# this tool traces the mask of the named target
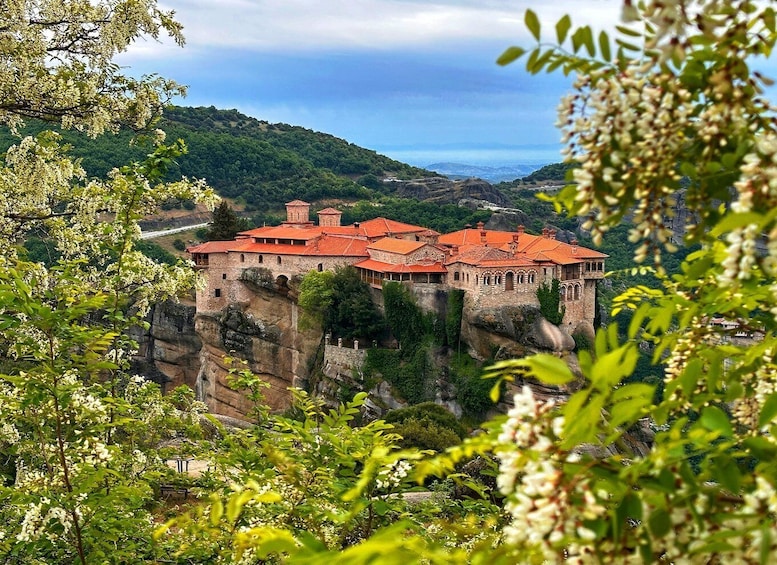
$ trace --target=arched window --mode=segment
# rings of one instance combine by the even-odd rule
[[[278,256],[277,259],[277,264],[280,265],[282,264],[282,260],[281,256]]]
[[[574,298],[575,300],[579,300],[580,298],[580,292],[581,290],[580,285],[575,285],[574,290]]]
[[[528,283],[530,284],[534,284],[535,280],[535,274],[534,272],[530,272],[528,275]]]
[[[455,273],[454,271],[454,281],[459,281],[460,279],[460,274],[457,270]]]
[[[508,272],[505,276],[505,289],[506,291],[510,291],[514,290],[514,276],[513,272]]]
[[[322,272],[323,270],[323,264],[321,263],[319,263],[317,267],[318,272]]]
[[[494,280],[495,287],[496,286],[500,286],[501,284],[501,275],[495,275]]]
[[[519,273],[517,276],[517,280],[518,284],[524,284],[525,280],[524,273]]]
[[[240,263],[245,262],[245,255],[241,253],[240,256]]]
[[[483,284],[486,285],[490,285],[490,275],[484,275],[483,278]]]
[[[259,255],[258,260],[259,264],[262,264],[263,262],[263,255]]]

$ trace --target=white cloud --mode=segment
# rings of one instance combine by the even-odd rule
[[[184,25],[184,33],[190,48],[225,47],[248,48],[257,50],[294,52],[315,49],[347,49],[408,50],[458,42],[482,41],[509,43],[528,39],[522,19],[526,8],[539,3],[529,0],[456,1],[380,0],[167,0],[162,7],[175,10],[177,17]],[[618,4],[614,2],[558,0],[534,8],[549,31],[563,13],[571,12],[576,23],[612,26],[618,15]],[[154,45],[141,45],[137,55],[154,53]]]

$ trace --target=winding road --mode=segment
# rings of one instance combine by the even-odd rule
[[[141,239],[151,239],[173,234],[199,228],[208,226],[210,224],[206,223],[202,223],[156,231],[143,232],[141,235]]]

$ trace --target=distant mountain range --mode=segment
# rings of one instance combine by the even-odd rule
[[[524,177],[537,170],[542,168],[543,164],[531,164],[494,167],[447,162],[429,164],[423,168],[455,180],[459,179],[474,178],[479,178],[494,183],[517,180]]]

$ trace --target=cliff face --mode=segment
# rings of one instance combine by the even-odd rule
[[[187,385],[194,388],[199,368],[199,352],[202,344],[200,339],[195,332],[195,307],[193,303],[176,303],[168,301],[153,306],[147,318],[149,330],[136,327],[129,334],[139,343],[138,353],[133,361],[134,370],[160,384],[165,391],[181,385]]]
[[[184,383],[196,390],[198,398],[206,402],[212,412],[243,419],[253,406],[244,393],[230,388],[227,382],[230,368],[225,356],[246,360],[250,369],[270,386],[264,390],[266,402],[272,410],[281,411],[288,407],[291,399],[288,387],[307,388],[332,405],[353,397],[354,393],[365,389],[371,394],[367,403],[368,417],[383,417],[388,410],[406,406],[388,383],[381,381],[366,382],[359,369],[370,344],[361,344],[361,349],[355,351],[350,343],[340,348],[335,341],[324,347],[321,329],[312,324],[301,328],[294,287],[279,289],[266,285],[254,285],[247,282],[252,290],[249,302],[231,305],[220,312],[201,313],[196,316],[192,305],[165,303],[156,306],[150,315],[151,329],[136,336],[141,346],[135,370],[165,385],[167,390]],[[477,310],[465,303],[462,319],[461,342],[467,344],[471,355],[479,360],[517,358],[536,352],[553,352],[566,358],[575,366],[574,340],[543,318],[535,307],[510,306]],[[460,415],[461,409],[455,403],[455,386],[444,379],[446,371],[442,369],[433,386],[435,400]],[[447,298],[436,293],[418,296],[419,305],[443,318]],[[436,367],[446,366],[443,352],[434,363]]]
[[[269,385],[264,391],[267,404],[274,410],[279,411],[288,408],[291,398],[288,387],[305,388],[322,340],[321,329],[316,327],[300,330],[297,304],[293,296],[258,287],[253,289],[250,301],[244,304],[233,304],[221,312],[199,314],[196,319],[196,332],[203,342],[199,356],[200,368],[195,384],[198,397],[205,402],[213,412],[236,417],[244,416],[252,407],[245,395],[230,388],[227,382],[229,368],[223,357],[228,356],[248,361],[248,368]]]
[[[461,337],[468,344],[474,356],[483,359],[493,356],[496,360],[522,357],[539,352],[551,352],[562,355],[571,353],[575,346],[574,340],[567,334],[543,318],[537,308],[532,306],[505,306],[494,308],[473,309],[464,304]]]
[[[396,195],[403,198],[414,198],[439,204],[456,204],[463,199],[474,199],[488,202],[498,206],[509,206],[510,202],[508,198],[488,182],[480,179],[469,179],[456,181],[441,177],[429,177],[431,178],[416,179],[408,181],[396,181]]]

